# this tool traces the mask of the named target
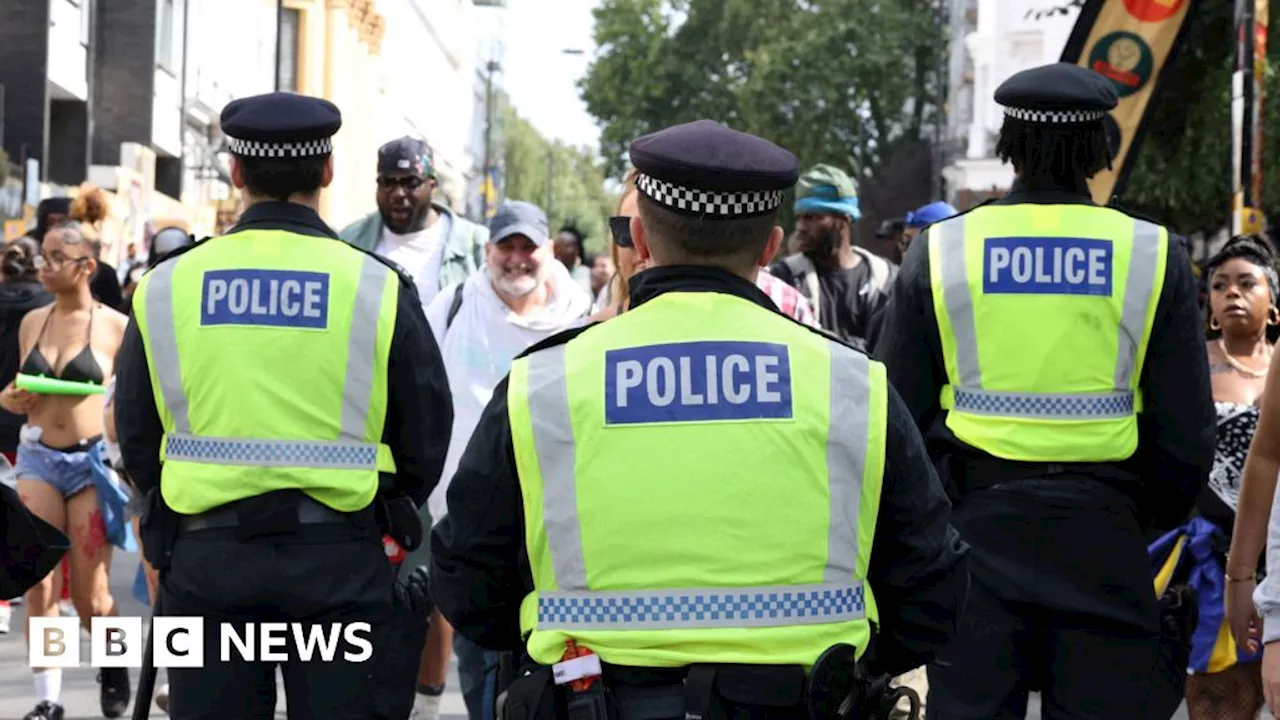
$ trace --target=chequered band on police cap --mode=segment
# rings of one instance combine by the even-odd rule
[[[1036,123],[1058,124],[1079,123],[1099,120],[1106,116],[1106,111],[1088,110],[1058,111],[1032,110],[1017,108],[1005,108],[1005,114],[1016,119]]]
[[[639,172],[636,177],[636,185],[639,191],[659,204],[672,209],[688,213],[728,218],[757,216],[778,209],[783,201],[783,191],[757,191],[725,192],[705,191],[673,184]]]
[[[330,138],[293,143],[271,143],[238,139],[228,136],[228,148],[231,153],[244,157],[272,158],[299,157],[311,157],[332,154],[332,144]]]

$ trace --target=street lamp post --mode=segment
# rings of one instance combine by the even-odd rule
[[[494,112],[494,74],[502,70],[500,64],[494,60],[490,60],[486,66],[486,120],[484,150],[484,169],[482,179],[484,206],[484,216],[488,218],[491,210],[488,189],[493,180],[493,138]]]

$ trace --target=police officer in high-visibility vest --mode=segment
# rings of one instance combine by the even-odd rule
[[[432,594],[457,632],[490,649],[522,652],[531,673],[513,682],[500,703],[511,718],[559,716],[546,702],[557,699],[604,717],[609,702],[619,717],[685,718],[767,708],[778,717],[807,717],[806,697],[832,712],[830,687],[854,676],[818,658],[863,656],[869,674],[890,675],[921,665],[951,636],[967,585],[965,550],[948,521],[949,505],[912,422],[879,365],[837,339],[786,318],[752,280],[784,243],[777,219],[784,195],[799,177],[794,155],[765,140],[705,120],[666,129],[631,144],[640,214],[629,226],[636,250],[650,268],[630,280],[630,310],[614,319],[558,334],[526,350],[494,393],[450,486],[448,515],[432,534]],[[875,627],[880,631],[873,653],[866,653]],[[825,691],[810,693],[806,673]]]
[[[337,108],[323,100],[283,92],[233,101],[222,112],[221,123],[232,157],[231,179],[245,197],[246,209],[231,232],[174,251],[140,280],[118,364],[116,423],[124,464],[140,491],[150,493],[141,535],[148,558],[162,574],[158,603],[165,616],[205,617],[203,668],[169,668],[171,718],[274,718],[277,653],[291,718],[403,718],[408,716],[426,621],[393,603],[393,577],[380,539],[406,518],[412,518],[440,478],[452,419],[452,403],[442,362],[411,281],[388,262],[343,243],[317,213],[319,194],[333,179],[332,138],[342,122]],[[220,623],[230,623],[248,643],[248,657],[221,635]],[[267,627],[249,623],[301,623],[266,641]]]
[[[1105,123],[1118,98],[1110,80],[1070,63],[1018,72],[997,89],[994,99],[1006,110],[995,153],[1014,168],[1016,179],[1006,197],[929,226],[907,252],[875,351],[923,431],[944,482],[956,503],[955,524],[973,550],[972,589],[960,632],[929,669],[929,716],[950,720],[1023,718],[1029,688],[1043,690],[1044,717],[1101,719],[1152,718],[1155,684],[1185,678],[1185,668],[1162,665],[1159,613],[1146,554],[1144,530],[1177,525],[1188,515],[1212,465],[1215,422],[1191,265],[1180,239],[1156,223],[1092,202],[1087,180],[1111,165],[1112,152]]]

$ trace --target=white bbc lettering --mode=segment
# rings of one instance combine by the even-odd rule
[[[343,641],[348,648],[343,653],[343,659],[348,662],[364,662],[372,658],[373,646],[367,636],[372,632],[371,625],[365,621],[345,624],[335,623],[329,625],[294,623],[266,623],[237,626],[225,623],[220,627],[220,661],[225,662],[241,661],[248,662],[284,662],[290,659],[290,649],[295,651],[299,660],[306,662],[314,661],[318,653],[320,662],[333,662]]]
[[[209,280],[206,300],[206,314],[214,314],[224,302],[227,310],[234,315],[252,314],[262,316],[319,318],[323,316],[323,283],[319,281],[301,281],[294,279],[262,278],[234,278],[230,280],[216,278]]]
[[[153,657],[157,668],[199,668],[204,666],[204,620],[200,617],[157,616],[153,620]]]
[[[684,407],[722,404],[741,405],[751,402],[778,403],[783,400],[783,387],[779,370],[780,358],[775,355],[755,355],[754,360],[743,354],[732,353],[721,357],[709,355],[704,358],[704,378],[695,378],[694,371],[696,359],[688,356],[674,358],[663,356],[654,357],[644,363],[631,359],[618,362],[615,368],[615,404],[619,409],[628,407],[631,391],[644,387],[646,400],[652,407],[666,407],[675,404]]]
[[[35,616],[29,618],[28,651],[30,668],[65,668],[78,667],[80,663],[80,623],[78,618],[49,617]]]
[[[140,617],[93,617],[91,623],[91,666],[96,667],[138,667],[142,663],[145,638]]]
[[[372,657],[373,651],[372,643],[367,636],[372,633],[371,624],[362,622],[347,624],[343,636],[347,644],[360,649],[359,653],[345,652],[343,657],[345,661],[356,663],[368,661]]]

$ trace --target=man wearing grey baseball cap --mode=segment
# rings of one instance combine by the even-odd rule
[[[487,238],[485,228],[459,217],[443,204],[435,201],[438,182],[433,150],[424,140],[405,136],[387,143],[378,150],[376,203],[377,211],[349,225],[340,232],[340,237],[354,246],[390,259],[405,269],[414,279],[420,297],[425,307],[441,289],[465,279],[478,270],[483,262],[483,248]]]
[[[441,290],[425,311],[445,363],[454,404],[454,424],[441,482],[432,493],[427,506],[431,518],[438,523],[447,513],[446,495],[448,483],[492,393],[509,370],[512,360],[529,346],[578,323],[589,313],[592,299],[556,257],[546,215],[536,204],[510,200],[500,205],[488,225],[489,237],[482,269],[462,283]],[[492,718],[493,697],[497,657],[459,635],[452,641],[469,716],[474,719]],[[430,718],[438,711],[438,697],[422,689],[417,699],[417,717]],[[430,624],[436,630],[449,628],[446,618],[436,613]],[[411,554],[404,563],[415,568],[421,561]]]

